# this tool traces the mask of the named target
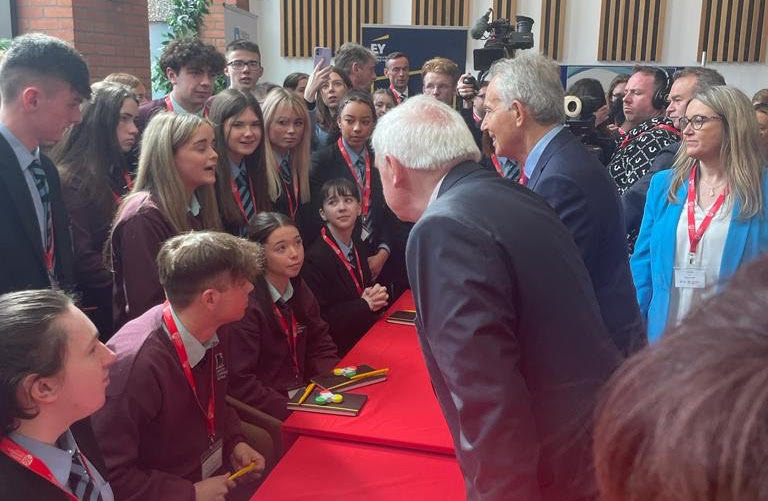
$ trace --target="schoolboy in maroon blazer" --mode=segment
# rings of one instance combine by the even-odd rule
[[[108,343],[118,358],[111,368],[106,404],[92,420],[117,500],[197,501],[219,499],[236,485],[226,475],[255,461],[258,476],[264,467],[264,458],[244,442],[239,430],[240,422],[234,410],[226,405],[229,354],[216,335],[218,327],[243,317],[253,286],[251,282],[259,272],[263,258],[260,247],[237,237],[215,232],[193,232],[173,237],[163,244],[157,259],[160,281],[169,300],[125,325]]]

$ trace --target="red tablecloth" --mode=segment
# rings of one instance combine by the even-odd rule
[[[250,501],[291,501],[344,500],[363,499],[367,501],[426,501],[430,500],[449,501],[465,501],[463,479],[456,459],[445,455],[364,444],[302,436],[285,455]]]
[[[298,435],[310,435],[333,438],[454,455],[454,448],[448,428],[433,391],[420,347],[415,327],[387,323],[384,319],[388,313],[403,309],[413,309],[413,298],[408,290],[392,306],[387,314],[372,327],[342,361],[341,366],[367,364],[377,368],[390,367],[388,381],[352,390],[370,396],[358,417],[349,417],[302,412],[294,412],[283,424],[287,445]]]

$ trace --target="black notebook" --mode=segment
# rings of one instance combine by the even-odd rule
[[[313,378],[311,380],[321,386],[335,392],[346,391],[387,380],[387,373],[374,376],[364,377],[357,379],[351,379],[347,376],[330,374]],[[357,366],[356,375],[368,373],[377,370],[370,366],[362,364]]]
[[[406,325],[415,325],[416,316],[416,312],[412,310],[398,310],[393,313],[388,317],[386,319],[387,322]]]
[[[315,398],[323,392],[315,387],[311,393],[304,401],[301,405],[297,403],[305,391],[306,386],[299,391],[291,398],[287,404],[287,409],[294,411],[301,411],[350,416],[357,416],[359,412],[367,400],[367,395],[347,393],[343,393],[343,401],[339,403],[334,403],[320,404],[316,403]]]

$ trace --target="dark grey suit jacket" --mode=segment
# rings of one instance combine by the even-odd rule
[[[571,232],[591,278],[604,323],[620,351],[627,356],[647,344],[645,329],[637,301],[637,296],[629,266],[624,218],[616,186],[606,169],[595,156],[586,150],[578,139],[568,129],[563,129],[552,140],[543,151],[527,185],[532,190],[546,200]]]
[[[0,294],[18,290],[46,288],[51,286],[45,265],[43,244],[33,202],[25,179],[16,157],[8,142],[0,134]],[[58,172],[52,162],[41,154],[41,164],[48,179],[54,229],[55,275],[61,289],[71,289],[74,284],[74,274],[73,253],[68,216],[62,198]]]
[[[444,178],[437,197],[414,226],[407,245],[407,266],[417,308],[417,326],[425,359],[439,401],[452,434],[458,460],[464,473],[468,501],[569,501],[587,498],[595,494],[590,447],[590,423],[597,392],[618,364],[619,355],[602,322],[590,279],[570,234],[553,210],[538,195],[469,161],[453,168]]]

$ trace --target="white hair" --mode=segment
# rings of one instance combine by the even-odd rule
[[[407,168],[419,170],[437,170],[470,160],[478,162],[482,156],[466,124],[459,113],[447,105],[430,96],[419,95],[409,99],[394,108],[378,120],[372,139],[374,151],[379,158],[389,155],[395,158]]]
[[[540,54],[525,53],[512,59],[501,59],[494,64],[490,71],[491,79],[496,79],[496,87],[504,104],[511,107],[513,101],[517,100],[524,104],[536,122],[542,125],[561,123],[565,122],[564,101],[564,90],[560,80],[559,67],[554,61]]]

